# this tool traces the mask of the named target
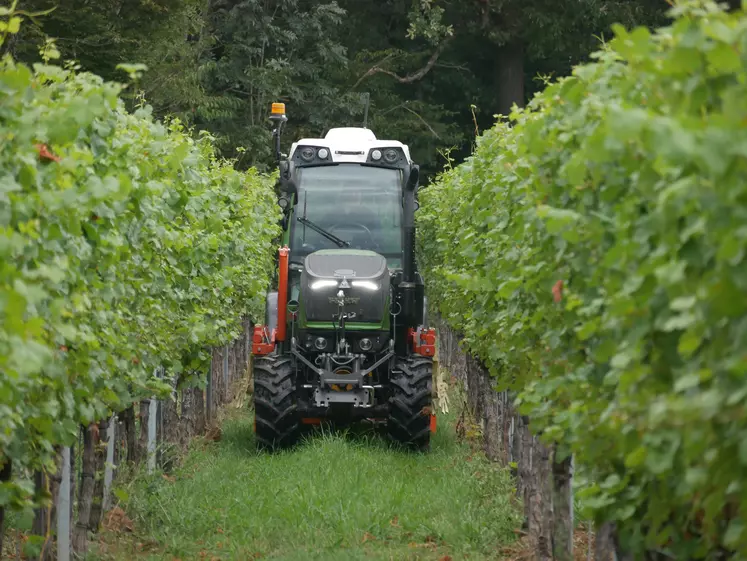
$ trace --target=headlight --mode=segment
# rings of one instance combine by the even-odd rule
[[[384,160],[388,163],[394,163],[398,158],[398,154],[396,150],[392,149],[389,149],[385,151],[384,156]]]
[[[371,350],[373,346],[373,344],[371,340],[367,338],[362,338],[359,343],[359,346],[362,351],[366,352]]]
[[[325,159],[328,157],[329,153],[327,149],[326,148],[322,148],[318,150],[317,154],[320,159]]]
[[[358,288],[362,288],[368,290],[375,291],[379,289],[379,285],[371,281],[367,281],[363,280],[364,281],[353,281],[351,286]]]
[[[314,158],[315,153],[314,152],[313,148],[307,147],[301,151],[301,157],[304,161],[311,162]]]
[[[314,343],[316,349],[321,350],[319,351],[324,350],[327,346],[327,340],[323,337],[317,337]]]
[[[379,149],[375,150],[371,153],[371,158],[375,161],[376,161],[380,160],[382,156],[382,153]]]
[[[336,287],[338,283],[334,280],[328,279],[324,279],[315,281],[311,285],[311,290],[318,290],[323,288]]]

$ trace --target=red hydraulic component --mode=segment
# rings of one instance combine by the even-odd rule
[[[272,353],[275,347],[276,334],[276,330],[273,330],[271,334],[267,326],[257,325],[254,329],[252,347],[252,354],[256,356],[264,356]]]
[[[435,415],[431,413],[430,418],[430,432],[435,434],[437,429],[437,420]]]
[[[435,328],[428,328],[418,327],[416,331],[411,328],[408,329],[408,338],[410,339],[414,353],[424,356],[429,357],[435,356],[436,331]]]
[[[289,255],[290,249],[286,246],[279,249],[279,267],[278,290],[278,314],[276,338],[277,341],[285,341],[286,335],[287,309],[288,270]]]

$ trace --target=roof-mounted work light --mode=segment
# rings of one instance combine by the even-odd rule
[[[275,128],[272,132],[275,145],[275,154],[277,162],[279,163],[282,156],[280,148],[280,138],[282,131],[283,124],[288,121],[285,111],[285,103],[272,103],[271,108],[271,113],[269,119],[275,123],[276,123]]]

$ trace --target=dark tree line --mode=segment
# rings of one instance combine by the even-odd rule
[[[286,142],[298,137],[322,135],[331,126],[362,125],[366,99],[370,99],[369,125],[379,137],[395,138],[410,144],[415,159],[432,173],[445,162],[438,152],[454,147],[457,159],[470,151],[475,132],[493,124],[495,113],[507,114],[514,102],[521,104],[542,86],[541,76],[562,76],[596,49],[613,24],[657,26],[666,23],[667,0],[98,0],[89,3],[70,0],[20,0],[19,8],[31,13],[56,8],[50,13],[25,20],[22,32],[9,47],[17,58],[31,62],[39,59],[39,46],[47,35],[54,38],[63,57],[108,79],[126,80],[117,63],[145,63],[149,69],[138,82],[139,91],[158,115],[175,115],[191,125],[215,133],[225,156],[238,156],[242,165],[266,166],[271,160],[267,114],[271,101],[285,101],[291,121]]]

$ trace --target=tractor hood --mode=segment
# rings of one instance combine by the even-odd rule
[[[390,284],[389,273],[385,257],[372,251],[340,249],[338,250],[322,250],[309,254],[305,259],[305,266],[301,278],[301,304],[307,322],[332,322],[334,317],[339,311],[337,294],[342,289],[346,297],[345,313],[355,313],[356,317],[350,321],[357,323],[366,323],[381,324],[384,319],[388,300]]]

